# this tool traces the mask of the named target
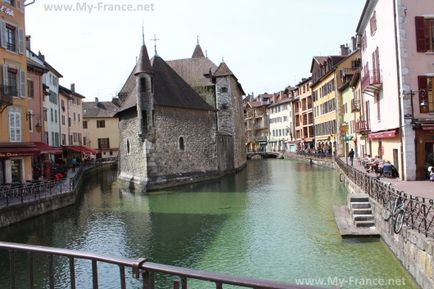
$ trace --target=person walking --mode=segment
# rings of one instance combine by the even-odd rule
[[[355,154],[353,149],[351,149],[348,155],[350,159],[350,163],[352,167],[353,165],[354,158],[354,154]]]

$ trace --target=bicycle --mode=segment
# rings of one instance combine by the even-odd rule
[[[395,234],[399,234],[401,231],[403,226],[405,213],[404,207],[405,205],[404,198],[400,195],[393,195],[386,204],[384,208],[383,215],[383,219],[388,222],[392,217],[393,225],[393,227]]]

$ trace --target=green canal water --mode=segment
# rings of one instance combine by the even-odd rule
[[[247,168],[239,174],[204,184],[197,184],[149,194],[135,193],[121,188],[116,179],[116,171],[107,171],[89,175],[85,183],[85,192],[78,204],[19,224],[0,231],[0,240],[66,248],[134,258],[146,256],[150,261],[236,275],[294,283],[334,285],[341,281],[341,288],[361,289],[366,288],[419,288],[384,243],[378,239],[342,239],[337,230],[332,211],[333,206],[345,203],[346,193],[334,171],[291,160],[249,161]],[[117,268],[99,267],[99,280],[102,288],[119,288]],[[57,260],[56,288],[67,288],[69,273],[66,260]],[[91,288],[89,263],[77,262],[77,273],[83,273],[77,279],[77,288]],[[7,288],[8,257],[4,254],[0,256],[0,288]],[[43,276],[46,267],[42,261],[36,279],[37,288],[47,288],[47,278]],[[24,289],[25,275],[21,273],[19,282]],[[139,288],[137,283],[129,281],[130,288]],[[26,261],[18,258],[18,265]]]

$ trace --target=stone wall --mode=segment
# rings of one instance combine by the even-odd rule
[[[215,127],[215,115],[213,111],[208,111],[176,108],[164,107],[155,107],[155,142],[149,150],[148,171],[149,182],[148,187],[151,188],[166,182],[177,181],[175,180],[183,181],[186,177],[191,178],[195,176],[214,175],[218,174]],[[184,147],[181,147],[181,138],[183,139]]]
[[[226,172],[232,172],[234,168],[234,161],[233,163],[234,155],[234,149],[233,138],[231,135],[219,134],[217,136],[217,144],[218,166],[218,170],[223,173]]]
[[[139,137],[137,115],[137,111],[133,108],[132,110],[125,112],[119,122],[120,139],[119,148],[119,155],[121,156],[119,159],[119,171],[120,173],[119,178],[126,181],[146,186],[148,176],[147,175],[147,166],[146,143],[142,143]]]
[[[47,213],[73,205],[77,200],[81,192],[81,186],[85,175],[92,171],[112,167],[112,163],[108,163],[101,166],[93,167],[84,170],[74,191],[51,196],[45,199],[37,200],[33,202],[11,206],[0,209],[0,228],[9,226]]]
[[[434,274],[433,270],[434,266],[434,239],[425,237],[425,235],[419,233],[415,230],[408,229],[404,227],[399,235],[394,233],[391,221],[387,222],[382,218],[384,207],[380,204],[370,197],[371,204],[375,218],[376,227],[380,233],[382,238],[402,264],[409,272],[420,286],[424,289],[430,289],[434,288]],[[346,177],[342,170],[337,165],[336,167],[338,173],[342,174],[343,183],[349,193],[366,193]]]
[[[245,132],[244,115],[242,103],[242,94],[238,82],[233,76],[228,76],[219,78],[216,81],[217,106],[218,112],[218,128],[219,132],[227,133],[233,136],[233,150],[234,156],[233,160],[235,169],[239,169],[245,166],[247,161],[245,145],[246,139]],[[227,88],[227,92],[222,92],[221,89],[223,87]]]

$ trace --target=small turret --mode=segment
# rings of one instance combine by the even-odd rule
[[[202,58],[206,56],[204,54],[199,43],[199,36],[197,36],[197,44],[193,53],[192,58]]]

